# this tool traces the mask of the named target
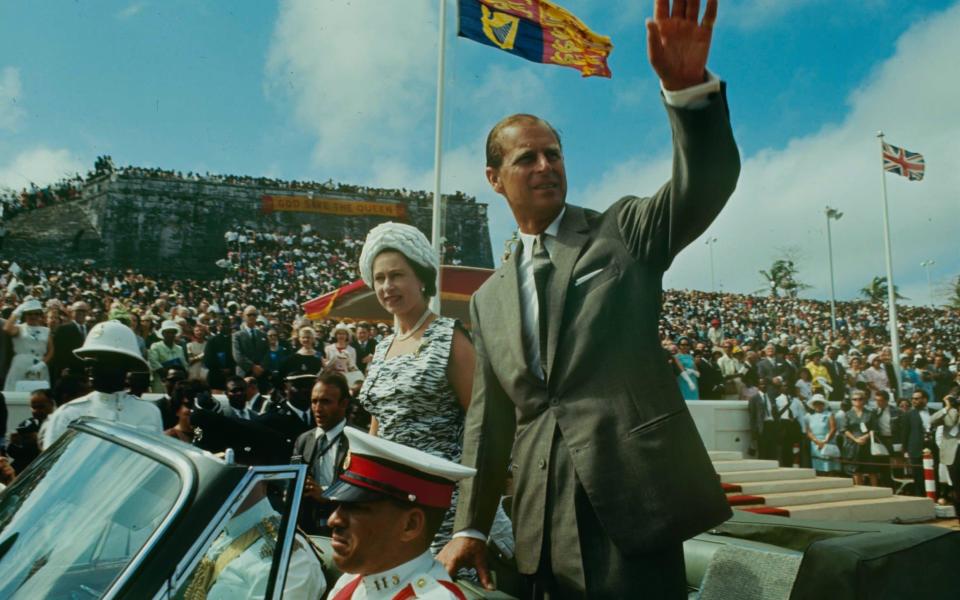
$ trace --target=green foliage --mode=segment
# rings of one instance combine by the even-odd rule
[[[887,277],[874,276],[868,285],[860,289],[860,295],[869,301],[881,303],[886,302],[888,297],[888,290]],[[897,300],[905,300],[909,299],[898,292],[898,286],[894,285],[894,295]]]
[[[767,289],[771,296],[778,297],[782,294],[787,297],[796,297],[800,291],[812,287],[798,280],[799,270],[791,252],[784,252],[785,256],[774,261],[768,270],[759,270],[760,275],[767,281]]]

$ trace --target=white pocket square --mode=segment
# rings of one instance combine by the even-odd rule
[[[583,275],[577,278],[574,283],[575,287],[579,286],[593,278],[602,272],[605,269],[600,268]]]

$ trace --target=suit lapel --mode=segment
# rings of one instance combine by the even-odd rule
[[[587,225],[583,209],[577,206],[567,205],[566,211],[560,225],[551,256],[554,267],[554,272],[549,284],[550,312],[548,325],[547,372],[551,374],[558,343],[567,292],[574,267],[584,245],[589,238]]]
[[[491,290],[491,297],[507,300],[499,303],[499,308],[503,311],[502,318],[493,319],[493,322],[485,326],[484,340],[490,355],[500,355],[509,356],[512,364],[522,365],[526,364],[523,347],[522,334],[523,327],[520,307],[519,276],[517,265],[519,257],[520,247],[519,247],[502,266],[498,274],[497,289]]]

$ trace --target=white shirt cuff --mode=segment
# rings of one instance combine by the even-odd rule
[[[704,107],[708,102],[707,98],[709,94],[719,92],[721,88],[721,83],[719,78],[709,70],[706,70],[707,80],[703,83],[679,90],[674,91],[666,90],[661,81],[661,91],[667,104],[676,108],[681,108],[696,109]]]
[[[474,529],[464,529],[466,530],[459,531],[453,534],[452,538],[465,537],[476,539],[485,542],[487,541],[487,536],[486,536],[478,530]]]

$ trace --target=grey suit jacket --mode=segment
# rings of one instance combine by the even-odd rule
[[[731,513],[715,472],[663,354],[656,331],[662,298],[662,276],[676,254],[704,231],[720,211],[736,185],[740,163],[722,94],[713,94],[707,107],[697,110],[667,108],[674,135],[673,178],[651,198],[624,197],[602,213],[568,205],[550,256],[555,267],[550,288],[546,382],[529,370],[523,351],[516,261],[512,257],[475,293],[470,306],[477,358],[472,401],[466,417],[463,463],[478,469],[477,476],[462,483],[454,531],[473,528],[488,532],[512,456],[515,480],[513,513],[520,572],[535,572],[542,540],[551,444],[558,427],[578,478],[609,537],[623,551],[647,551],[688,538],[728,518]]]
[[[325,482],[317,470],[319,466],[318,457],[314,456],[316,449],[316,436],[315,429],[310,429],[300,435],[294,443],[293,456],[299,458],[299,464],[309,464],[312,458],[315,462],[309,467],[313,469],[307,473],[322,485],[329,485],[333,482]],[[334,452],[334,482],[344,470],[343,466],[349,447],[347,435],[343,434],[337,439],[336,448],[330,448],[329,452]]]
[[[265,334],[258,329],[252,330],[242,329],[232,334],[232,351],[234,360],[236,364],[236,371],[238,375],[245,376],[250,374],[254,363],[263,366],[269,351],[269,346]]]

